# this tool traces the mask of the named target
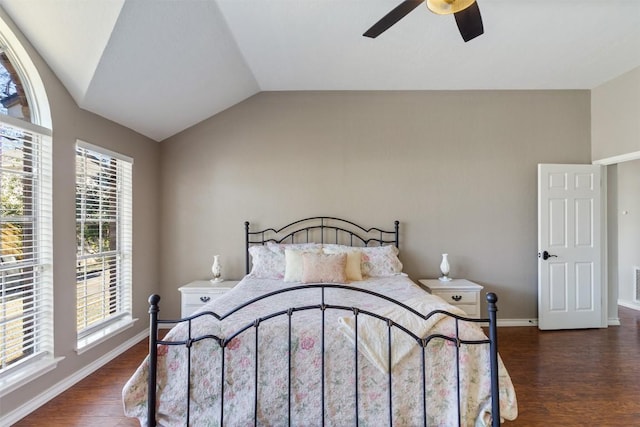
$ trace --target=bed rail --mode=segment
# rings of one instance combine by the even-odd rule
[[[362,315],[378,319],[386,324],[388,332],[387,343],[387,366],[391,366],[392,344],[392,328],[400,331],[415,340],[415,344],[422,349],[421,363],[422,369],[422,402],[423,425],[427,426],[427,400],[425,359],[429,344],[437,340],[446,340],[456,345],[456,366],[458,390],[458,425],[461,426],[460,417],[461,408],[460,393],[460,347],[467,345],[488,345],[490,354],[492,426],[498,427],[500,423],[497,322],[497,296],[493,293],[488,293],[486,298],[488,303],[488,318],[480,319],[463,317],[441,310],[437,310],[424,314],[388,296],[369,290],[338,284],[307,284],[278,290],[260,296],[240,305],[221,315],[210,311],[201,312],[179,320],[162,320],[158,319],[160,296],[152,295],[149,299],[150,328],[149,353],[148,403],[147,426],[156,426],[156,406],[158,345],[185,347],[189,358],[193,343],[204,340],[215,340],[221,348],[220,408],[219,423],[224,426],[225,347],[236,337],[251,329],[255,330],[254,425],[257,425],[260,403],[258,399],[258,379],[259,329],[261,324],[275,318],[282,317],[288,318],[289,371],[288,376],[289,425],[291,425],[292,398],[291,393],[291,359],[292,349],[291,320],[294,313],[299,311],[318,310],[322,318],[321,347],[322,362],[321,371],[322,425],[325,425],[325,394],[324,390],[325,376],[325,310],[341,310],[354,315],[355,323],[354,357],[355,365],[353,381],[355,385],[354,396],[355,402],[354,425],[358,425],[360,408],[358,356],[360,351],[358,343],[358,320]],[[384,299],[426,320],[439,313],[452,318],[455,322],[455,333],[451,336],[436,334],[422,337],[390,319],[373,312],[355,307],[326,303],[325,291],[333,288],[365,293]],[[213,316],[220,321],[245,308],[251,308],[252,304],[274,295],[311,288],[320,288],[320,301],[316,304],[292,307],[269,314],[258,318],[225,337],[213,335],[191,336],[191,322],[202,316]],[[189,336],[183,341],[161,341],[158,332],[161,324],[173,324],[177,322],[189,322]],[[488,323],[489,338],[480,340],[467,340],[460,337],[458,328],[459,322]],[[387,385],[389,406],[388,423],[393,426],[393,385],[392,370],[388,369]],[[185,425],[190,425],[190,395],[188,391],[186,403],[187,407]],[[190,373],[187,377],[187,390],[191,390]]]

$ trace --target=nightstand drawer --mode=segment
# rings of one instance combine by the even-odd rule
[[[442,291],[438,290],[431,293],[440,297],[450,304],[461,306],[459,305],[477,304],[478,292],[470,291]]]

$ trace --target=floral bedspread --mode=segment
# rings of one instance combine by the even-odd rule
[[[324,310],[325,324],[325,358],[322,357],[322,310],[295,311],[291,317],[292,340],[291,349],[291,425],[309,426],[322,425],[321,373],[324,365],[325,379],[324,424],[330,426],[355,425],[355,389],[358,388],[358,417],[361,426],[388,424],[389,392],[388,375],[359,352],[358,357],[358,380],[355,382],[355,356],[352,342],[339,327],[353,312],[328,308]],[[235,426],[253,425],[254,411],[260,426],[288,425],[289,384],[288,379],[288,315],[265,320],[255,327],[254,320],[264,315],[289,308],[320,303],[320,289],[307,289],[290,293],[284,293],[261,300],[221,321],[205,315],[192,322],[192,337],[211,334],[226,338],[246,325],[253,325],[229,342],[224,351],[224,425]],[[190,426],[220,426],[222,348],[214,339],[194,343],[191,349],[191,383]],[[427,425],[449,426],[458,424],[457,386],[455,362],[456,346],[445,340],[434,340],[426,349]],[[188,356],[185,347],[159,345],[157,376],[157,423],[163,426],[184,426],[186,418]],[[461,410],[460,419],[463,426],[490,425],[490,386],[488,345],[461,346]],[[391,399],[393,426],[423,425],[421,349],[416,345],[415,349],[392,364]],[[248,276],[232,290],[202,309],[222,314],[258,295],[296,285],[276,280],[252,278]],[[400,301],[414,301],[418,297],[433,301],[434,307],[441,307],[444,301],[427,293],[404,275],[354,282],[349,285],[385,294]],[[123,388],[124,413],[146,425],[148,363],[146,359]],[[371,295],[343,290],[331,289],[325,291],[325,303],[357,308],[378,313],[389,313],[389,301]],[[501,417],[514,420],[517,413],[516,396],[509,376],[500,360]],[[485,334],[474,324],[460,322],[461,338],[482,339]],[[448,318],[430,325],[430,333],[454,334],[455,322]],[[173,328],[163,339],[169,341],[186,339],[189,327],[184,323]],[[392,343],[407,339],[405,333],[392,327]],[[260,350],[256,368],[255,349],[257,332]],[[257,382],[257,411],[255,407],[254,382]]]

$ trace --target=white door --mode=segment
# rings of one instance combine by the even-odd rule
[[[602,313],[601,254],[601,167],[597,165],[575,165],[539,164],[538,169],[538,319],[540,329],[570,329],[604,327]]]

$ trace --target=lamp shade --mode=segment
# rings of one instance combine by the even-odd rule
[[[428,9],[434,13],[442,15],[449,14],[453,14],[465,9],[472,5],[476,0],[427,0],[426,2]]]

